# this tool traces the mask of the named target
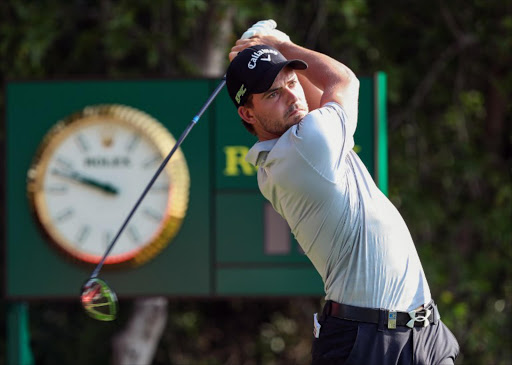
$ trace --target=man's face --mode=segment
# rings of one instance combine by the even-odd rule
[[[300,122],[308,112],[308,108],[303,89],[299,82],[295,73],[292,69],[285,67],[277,76],[269,90],[264,93],[258,94],[253,94],[252,107],[246,107],[246,114],[242,118],[253,125],[257,135],[260,140],[266,140],[280,137],[282,134],[292,126]]]

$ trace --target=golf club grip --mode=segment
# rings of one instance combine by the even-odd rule
[[[164,160],[162,162],[146,187],[126,218],[115,236],[105,252],[102,258],[90,276],[90,279],[97,277],[106,259],[123,231],[148,192],[151,188],[158,177],[165,167],[172,156],[182,143],[192,129],[199,120],[209,106],[225,85],[226,83],[225,75],[220,84],[219,84],[199,111],[188,125]]]

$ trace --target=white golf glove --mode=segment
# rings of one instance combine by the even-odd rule
[[[257,35],[270,35],[275,37],[282,42],[290,42],[290,37],[283,32],[277,29],[276,30],[277,24],[273,19],[266,20],[260,21],[256,23],[252,26],[242,35],[241,39],[247,39]]]

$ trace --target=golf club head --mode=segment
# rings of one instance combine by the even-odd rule
[[[83,286],[81,293],[81,303],[88,315],[97,320],[106,321],[111,321],[115,319],[117,314],[117,296],[104,281],[98,278],[89,279]]]

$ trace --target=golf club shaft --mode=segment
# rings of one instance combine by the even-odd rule
[[[165,167],[172,156],[179,147],[190,131],[197,123],[203,114],[225,85],[226,81],[225,76],[221,82],[216,88],[200,110],[193,118],[179,138],[172,149],[160,165],[148,184],[128,215],[105,252],[102,258],[90,276],[91,279],[97,277],[106,259],[110,253],[121,234],[148,192],[151,188],[158,177]]]

